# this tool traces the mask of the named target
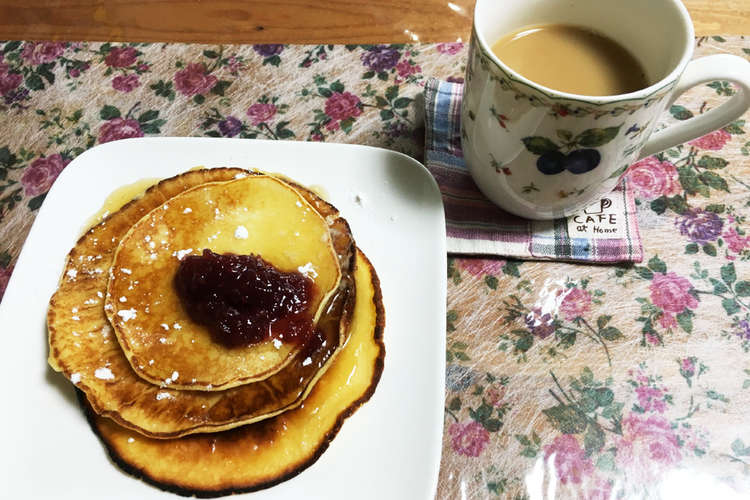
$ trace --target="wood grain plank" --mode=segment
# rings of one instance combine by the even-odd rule
[[[746,0],[683,0],[691,15],[697,35],[728,34],[743,35],[750,34],[750,1]]]
[[[471,25],[471,16],[474,0],[146,0],[29,0],[0,0],[0,39],[29,39],[198,42],[213,43],[357,43],[467,40]],[[750,0],[684,0],[693,17],[697,34],[742,34],[750,30]]]

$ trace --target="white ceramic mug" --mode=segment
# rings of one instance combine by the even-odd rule
[[[694,30],[687,11],[679,0],[478,0],[475,9],[473,30],[462,105],[462,142],[465,159],[474,181],[488,198],[507,211],[532,219],[550,219],[572,214],[614,188],[629,165],[639,159],[711,132],[738,118],[750,107],[750,62],[732,55],[715,55],[691,61],[694,45]],[[529,25],[554,23],[576,25],[604,34],[624,47],[639,60],[652,86],[624,95],[596,97],[575,95],[554,90],[528,80],[499,60],[489,48],[502,36]],[[652,133],[661,113],[684,91],[696,85],[714,80],[727,80],[737,85],[737,92],[728,102],[699,116]]]

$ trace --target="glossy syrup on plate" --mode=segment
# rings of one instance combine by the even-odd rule
[[[156,178],[145,178],[118,188],[108,195],[100,209],[86,220],[84,224],[84,231],[99,223],[103,220],[110,214],[115,212],[134,199],[141,196],[146,190],[160,181],[162,179]]]

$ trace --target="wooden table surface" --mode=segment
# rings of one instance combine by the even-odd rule
[[[115,41],[167,41],[221,43],[357,43],[467,40],[471,25],[471,14],[474,0],[152,0],[0,0],[0,39],[104,40]],[[692,16],[697,35],[720,34],[743,34],[750,30],[750,0],[684,0]]]

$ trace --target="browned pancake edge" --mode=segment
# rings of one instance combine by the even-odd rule
[[[375,306],[376,318],[373,334],[373,339],[380,350],[374,362],[374,369],[370,384],[361,396],[341,411],[331,429],[327,432],[322,441],[310,456],[281,470],[277,474],[251,484],[228,487],[222,484],[218,484],[211,488],[197,489],[178,482],[164,482],[152,476],[145,470],[124,459],[116,444],[107,440],[99,430],[98,416],[91,407],[82,391],[77,390],[78,400],[94,433],[98,436],[112,461],[126,473],[160,489],[187,497],[212,498],[261,490],[277,485],[298,475],[317,461],[328,448],[348,417],[371,398],[375,391],[383,372],[385,355],[385,346],[383,340],[383,334],[385,323],[385,313],[379,279],[373,266],[364,254],[360,253],[370,270],[372,283],[374,289],[373,302]],[[269,421],[264,421],[256,424],[250,424],[246,427],[262,426]],[[243,429],[239,428],[224,432],[230,433]],[[198,435],[187,437],[195,439]],[[205,438],[210,439],[210,433]]]

